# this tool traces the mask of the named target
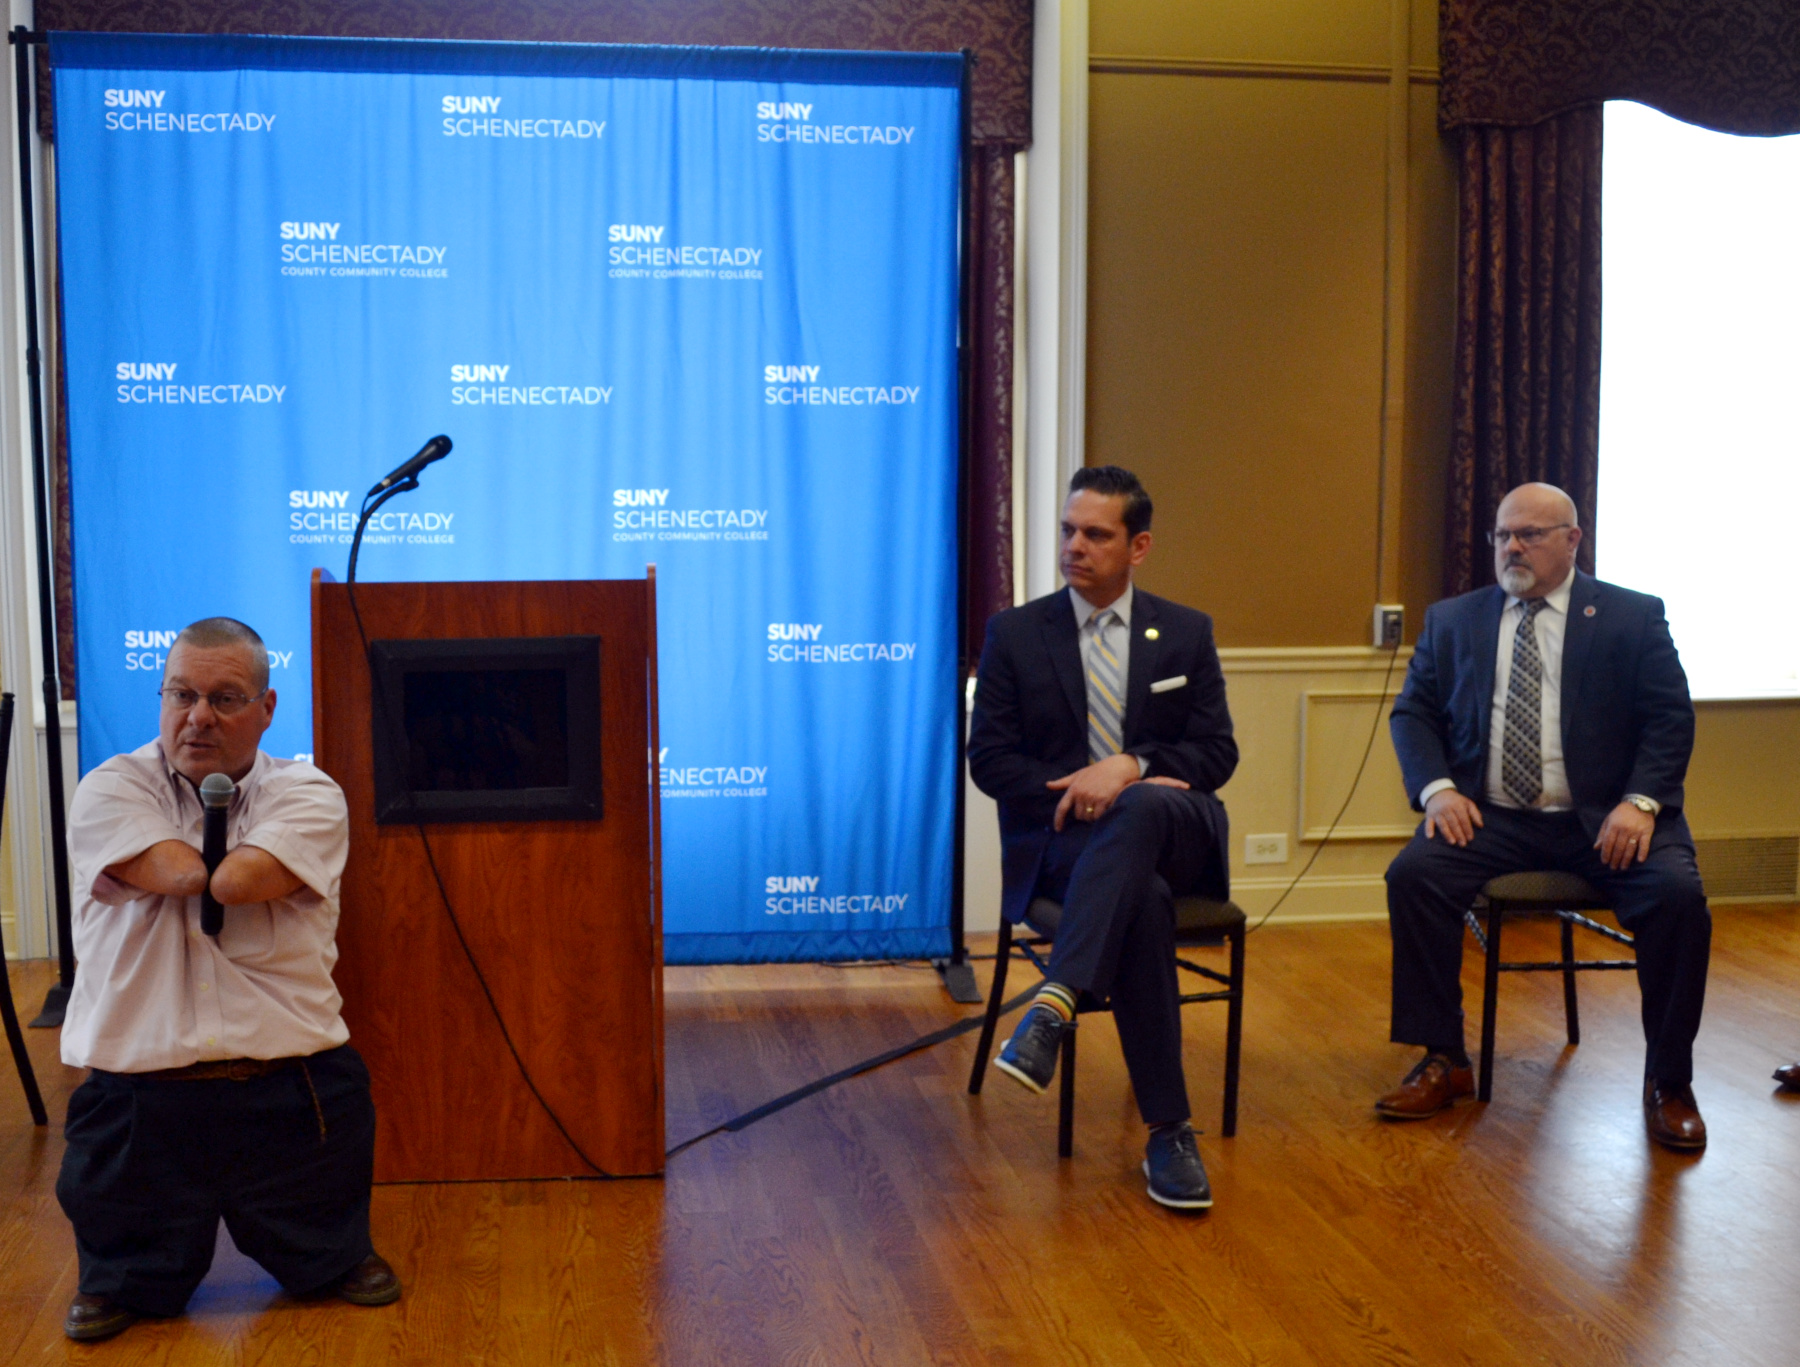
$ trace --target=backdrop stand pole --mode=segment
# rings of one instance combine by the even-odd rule
[[[974,51],[965,48],[960,91],[959,266],[958,332],[958,425],[956,613],[957,659],[955,744],[951,887],[951,957],[935,962],[949,996],[957,1003],[980,1004],[984,999],[976,983],[965,940],[965,827],[966,748],[964,740],[967,712],[964,681],[970,673],[968,618],[969,610],[968,537],[971,463],[973,456],[973,352],[975,341],[972,312],[975,294],[972,284],[975,253],[972,240],[974,168],[969,100]]]
[[[76,970],[72,941],[70,888],[66,840],[57,638],[54,605],[54,577],[45,448],[36,274],[31,144],[32,128],[31,85],[32,48],[43,37],[19,25],[9,35],[14,46],[26,338],[26,363],[32,447],[39,619],[43,665],[42,694],[43,698],[52,873],[60,973],[58,982],[47,993],[41,1013],[29,1024],[40,1028],[61,1026]]]

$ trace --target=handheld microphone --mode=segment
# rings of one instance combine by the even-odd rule
[[[371,488],[366,497],[371,497],[399,483],[413,478],[427,465],[446,456],[452,450],[452,440],[447,436],[441,434],[430,439],[419,451]]]
[[[214,773],[206,777],[198,787],[203,809],[203,861],[207,870],[209,885],[202,893],[201,912],[201,929],[205,934],[216,938],[222,932],[224,908],[213,896],[210,886],[210,877],[226,854],[226,831],[228,806],[237,788],[224,773]]]

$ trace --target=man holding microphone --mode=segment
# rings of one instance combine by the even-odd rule
[[[398,1300],[401,1284],[370,1243],[369,1214],[375,1120],[366,1069],[348,1041],[333,980],[339,884],[349,845],[346,805],[337,784],[311,764],[277,760],[257,748],[277,706],[263,640],[242,622],[215,616],[183,629],[167,658],[158,740],[99,765],[79,784],[70,815],[69,844],[77,898],[72,930],[79,969],[61,1038],[64,1063],[92,1070],[70,1099],[58,1197],[74,1228],[81,1276],[64,1331],[78,1341],[111,1337],[143,1315],[179,1315],[210,1266],[221,1217],[237,1245],[295,1294],[324,1293],[369,1306]],[[210,873],[202,854],[202,782],[216,773],[231,779],[225,856]],[[202,892],[226,908],[217,937],[202,931]]]

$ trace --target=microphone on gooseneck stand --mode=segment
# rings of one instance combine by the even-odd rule
[[[215,773],[206,777],[198,787],[203,809],[203,858],[209,882],[202,894],[201,915],[201,928],[204,933],[215,938],[222,932],[224,909],[211,892],[210,878],[226,854],[226,828],[229,803],[236,790],[231,780],[223,773]]]
[[[365,496],[357,525],[352,539],[346,578],[353,614],[356,608],[355,585],[357,563],[364,531],[375,512],[392,497],[419,487],[418,475],[425,467],[447,455],[452,449],[452,440],[446,435],[441,434],[428,440],[421,449],[373,486]]]
[[[395,485],[415,477],[424,467],[448,454],[452,448],[452,440],[445,435],[439,435],[432,438],[414,455],[371,488],[366,497],[372,497]]]

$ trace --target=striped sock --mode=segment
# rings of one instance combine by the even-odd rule
[[[1031,1004],[1033,1008],[1040,1008],[1052,1011],[1064,1022],[1072,1021],[1075,1015],[1076,993],[1063,985],[1046,981],[1037,992]]]

